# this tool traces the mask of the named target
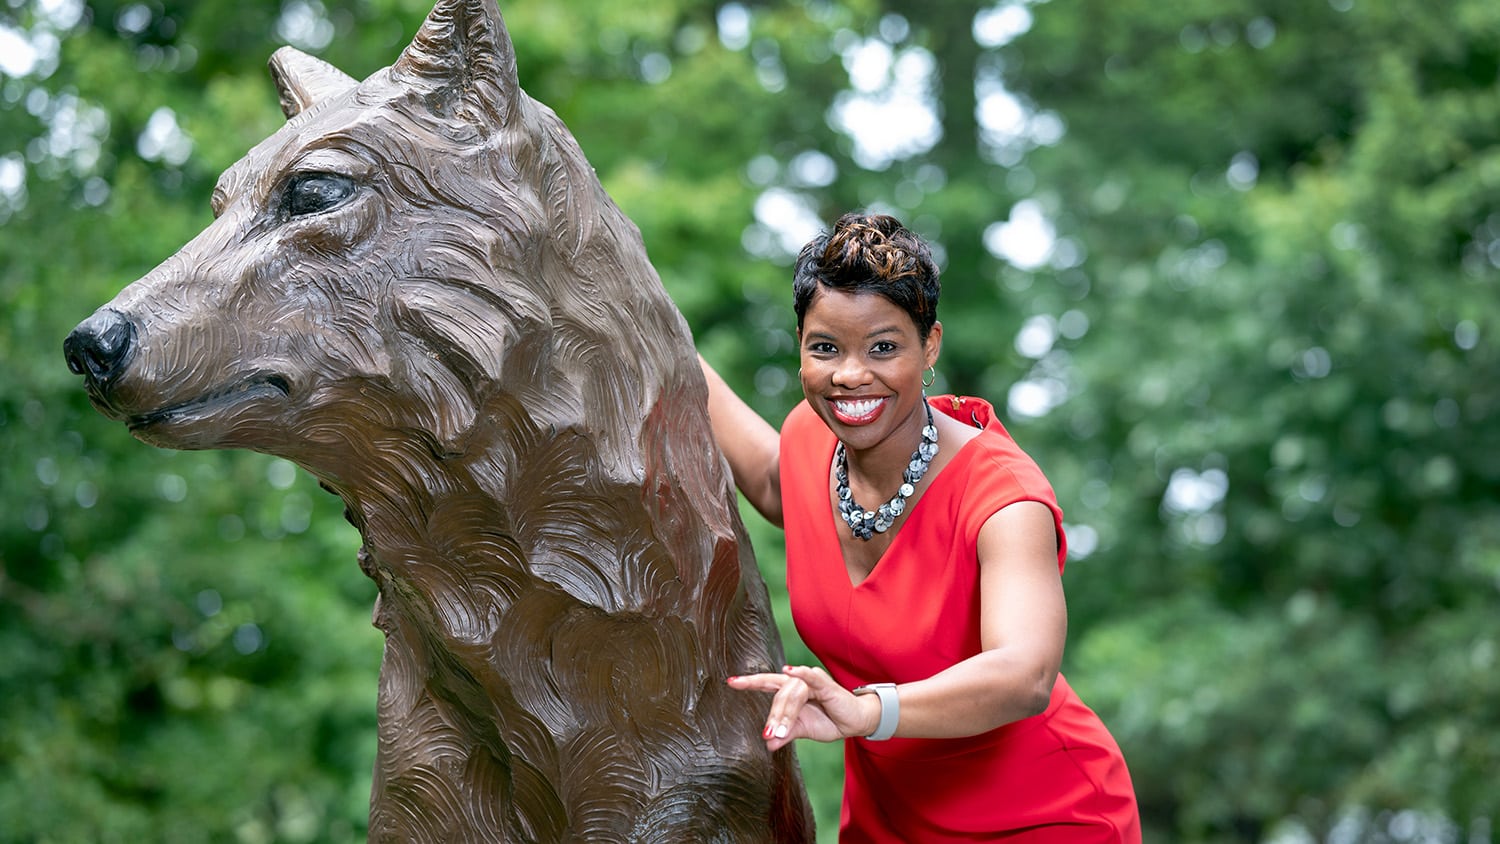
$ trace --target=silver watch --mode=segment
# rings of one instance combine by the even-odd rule
[[[885,682],[862,685],[851,690],[855,695],[874,694],[878,695],[881,706],[881,713],[878,725],[874,732],[867,736],[867,740],[878,741],[890,739],[895,733],[899,719],[899,699],[896,683]]]

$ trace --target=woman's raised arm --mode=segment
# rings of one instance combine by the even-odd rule
[[[737,488],[760,514],[777,527],[783,525],[779,470],[780,434],[733,391],[723,379],[700,355],[699,360],[708,385],[708,408],[715,440],[726,456]]]

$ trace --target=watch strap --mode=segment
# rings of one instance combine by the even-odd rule
[[[884,682],[863,685],[852,689],[855,695],[874,694],[878,696],[881,706],[880,720],[874,732],[865,737],[869,740],[880,741],[889,739],[895,734],[899,719],[899,697],[895,683]]]

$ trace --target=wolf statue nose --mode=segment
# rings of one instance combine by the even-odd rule
[[[92,382],[103,383],[118,375],[128,357],[134,342],[135,330],[131,322],[114,310],[100,309],[77,326],[64,341],[64,352],[70,371],[84,375]]]

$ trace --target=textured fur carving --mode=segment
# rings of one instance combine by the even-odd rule
[[[343,499],[365,542],[359,563],[380,588],[374,622],[386,634],[370,837],[379,841],[811,841],[811,821],[793,756],[767,753],[759,737],[764,701],[725,689],[724,677],[780,665],[780,647],[724,465],[707,426],[706,393],[687,328],[649,263],[637,229],[608,198],[564,125],[517,87],[513,49],[493,0],[443,0],[395,65],[359,83],[324,63],[286,47],[271,62],[288,123],[223,174],[213,196],[214,224],[80,325],[65,343],[70,366],[85,375],[94,404],[143,440],[167,448],[251,448],[299,463]]]

